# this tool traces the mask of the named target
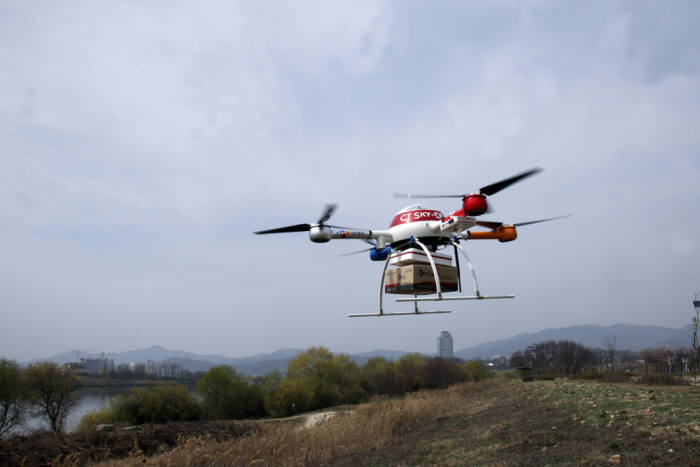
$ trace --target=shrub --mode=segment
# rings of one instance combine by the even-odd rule
[[[204,413],[207,417],[215,419],[228,419],[233,418],[256,417],[265,415],[265,410],[262,390],[244,380],[231,366],[221,365],[210,369],[198,383],[197,390],[202,399],[202,405]]]
[[[466,375],[466,381],[477,382],[493,376],[491,372],[481,363],[477,361],[472,360],[463,364],[463,369]]]
[[[630,377],[628,374],[620,372],[614,372],[603,375],[600,379],[600,381],[605,382],[611,383],[624,382],[630,382]]]
[[[535,378],[536,380],[541,381],[551,381],[555,379],[555,375],[549,372],[542,372],[538,374],[537,374]]]
[[[509,379],[521,379],[521,375],[519,371],[517,370],[506,370],[504,371],[500,371],[495,374],[496,378],[504,379],[508,380]]]
[[[90,431],[95,431],[96,425],[107,424],[112,424],[125,421],[120,416],[118,408],[112,405],[109,405],[88,413],[82,417],[77,428],[77,431],[85,432]]]
[[[201,417],[201,409],[196,400],[183,385],[160,385],[149,388],[134,388],[129,395],[118,400],[116,404],[117,417],[130,423],[138,424],[147,423],[165,423],[171,421],[183,421],[196,420]]]
[[[682,378],[666,373],[651,373],[642,375],[639,379],[639,384],[658,385],[685,385],[686,383]]]
[[[606,374],[596,369],[591,369],[589,370],[581,371],[574,375],[572,379],[585,380],[597,380],[603,377]]]

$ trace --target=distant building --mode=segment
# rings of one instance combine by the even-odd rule
[[[94,358],[88,358],[82,360],[82,374],[91,374],[93,375],[104,374],[108,371],[107,364],[107,360]]]
[[[102,376],[106,374],[114,369],[114,363],[113,359],[95,358],[81,358],[79,362],[69,362],[64,365],[65,368],[80,375],[87,376],[93,375]]]
[[[452,337],[448,331],[442,331],[440,336],[437,338],[438,344],[438,356],[444,358],[454,358],[453,349],[453,341]]]
[[[145,365],[145,374],[149,376],[157,376],[158,374],[158,368],[155,362],[151,360],[148,360]]]

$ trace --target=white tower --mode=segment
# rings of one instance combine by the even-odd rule
[[[442,331],[440,336],[438,338],[438,356],[444,358],[453,358],[453,341],[452,337],[448,331]]]

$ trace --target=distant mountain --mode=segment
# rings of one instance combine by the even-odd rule
[[[266,354],[259,354],[247,357],[233,358],[217,355],[202,355],[184,351],[168,350],[161,346],[152,346],[147,348],[117,353],[105,353],[104,358],[113,359],[116,365],[123,363],[137,362],[144,363],[150,361],[160,364],[177,364],[186,369],[193,372],[204,372],[216,365],[230,365],[242,373],[254,376],[261,375],[274,371],[285,372],[289,361],[305,351],[304,349],[282,349]],[[383,350],[376,350],[349,356],[359,365],[364,365],[370,358],[381,356],[393,361],[408,353],[403,351]],[[100,358],[101,354],[81,352],[77,355],[74,351],[43,359],[38,359],[28,363],[33,363],[37,361],[51,361],[61,364],[76,361],[80,358]]]
[[[524,349],[531,344],[551,340],[570,340],[594,348],[604,348],[604,338],[615,336],[617,349],[638,351],[644,348],[673,347],[687,347],[690,341],[687,330],[653,326],[618,324],[611,326],[580,325],[521,334],[509,338],[489,342],[456,351],[455,356],[463,359],[488,358],[498,355],[507,356],[516,351]],[[214,366],[223,364],[232,366],[242,373],[250,375],[261,375],[274,371],[285,371],[289,361],[305,351],[304,349],[282,349],[266,354],[259,354],[247,357],[233,358],[217,355],[202,355],[180,350],[168,350],[161,346],[153,346],[148,348],[117,353],[104,353],[105,358],[114,360],[115,364],[134,362],[176,363],[193,372],[205,371]],[[349,355],[358,365],[364,365],[370,358],[381,356],[389,360],[396,360],[409,352],[393,350],[376,350]],[[52,361],[61,364],[78,360],[76,353],[69,352],[36,361]],[[79,358],[99,358],[101,354],[80,352]]]
[[[616,349],[637,351],[647,348],[657,348],[662,346],[675,347],[687,347],[689,343],[689,338],[685,329],[676,329],[657,326],[650,326],[619,324],[611,326],[579,325],[562,328],[548,329],[533,333],[520,334],[506,339],[498,340],[455,351],[455,356],[465,359],[482,358],[489,358],[496,355],[507,356],[516,351],[524,349],[531,344],[551,340],[570,340],[592,348],[605,348],[604,340],[609,337],[616,336]]]
[[[206,371],[213,366],[222,365],[230,365],[247,374],[257,375],[266,373],[265,369],[269,368],[285,370],[288,361],[306,350],[302,349],[283,349],[267,354],[258,354],[250,357],[232,358],[219,355],[207,354],[203,355],[185,351],[164,349],[166,348],[156,345],[147,348],[117,353],[104,353],[104,359],[114,359],[115,366],[124,363],[137,362],[144,363],[152,360],[155,364],[169,363],[178,364],[189,371]],[[37,359],[26,363],[33,363],[39,361],[51,361],[61,364],[78,361],[79,359],[102,358],[102,353],[78,352],[68,352],[47,358]]]

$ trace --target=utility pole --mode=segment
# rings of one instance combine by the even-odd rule
[[[700,300],[698,300],[698,294],[695,294],[693,302],[694,309],[695,311],[695,315],[692,319],[692,340],[693,338],[692,346],[694,361],[694,381],[697,385],[697,373],[700,366],[700,344],[698,341],[698,326],[700,319]]]

